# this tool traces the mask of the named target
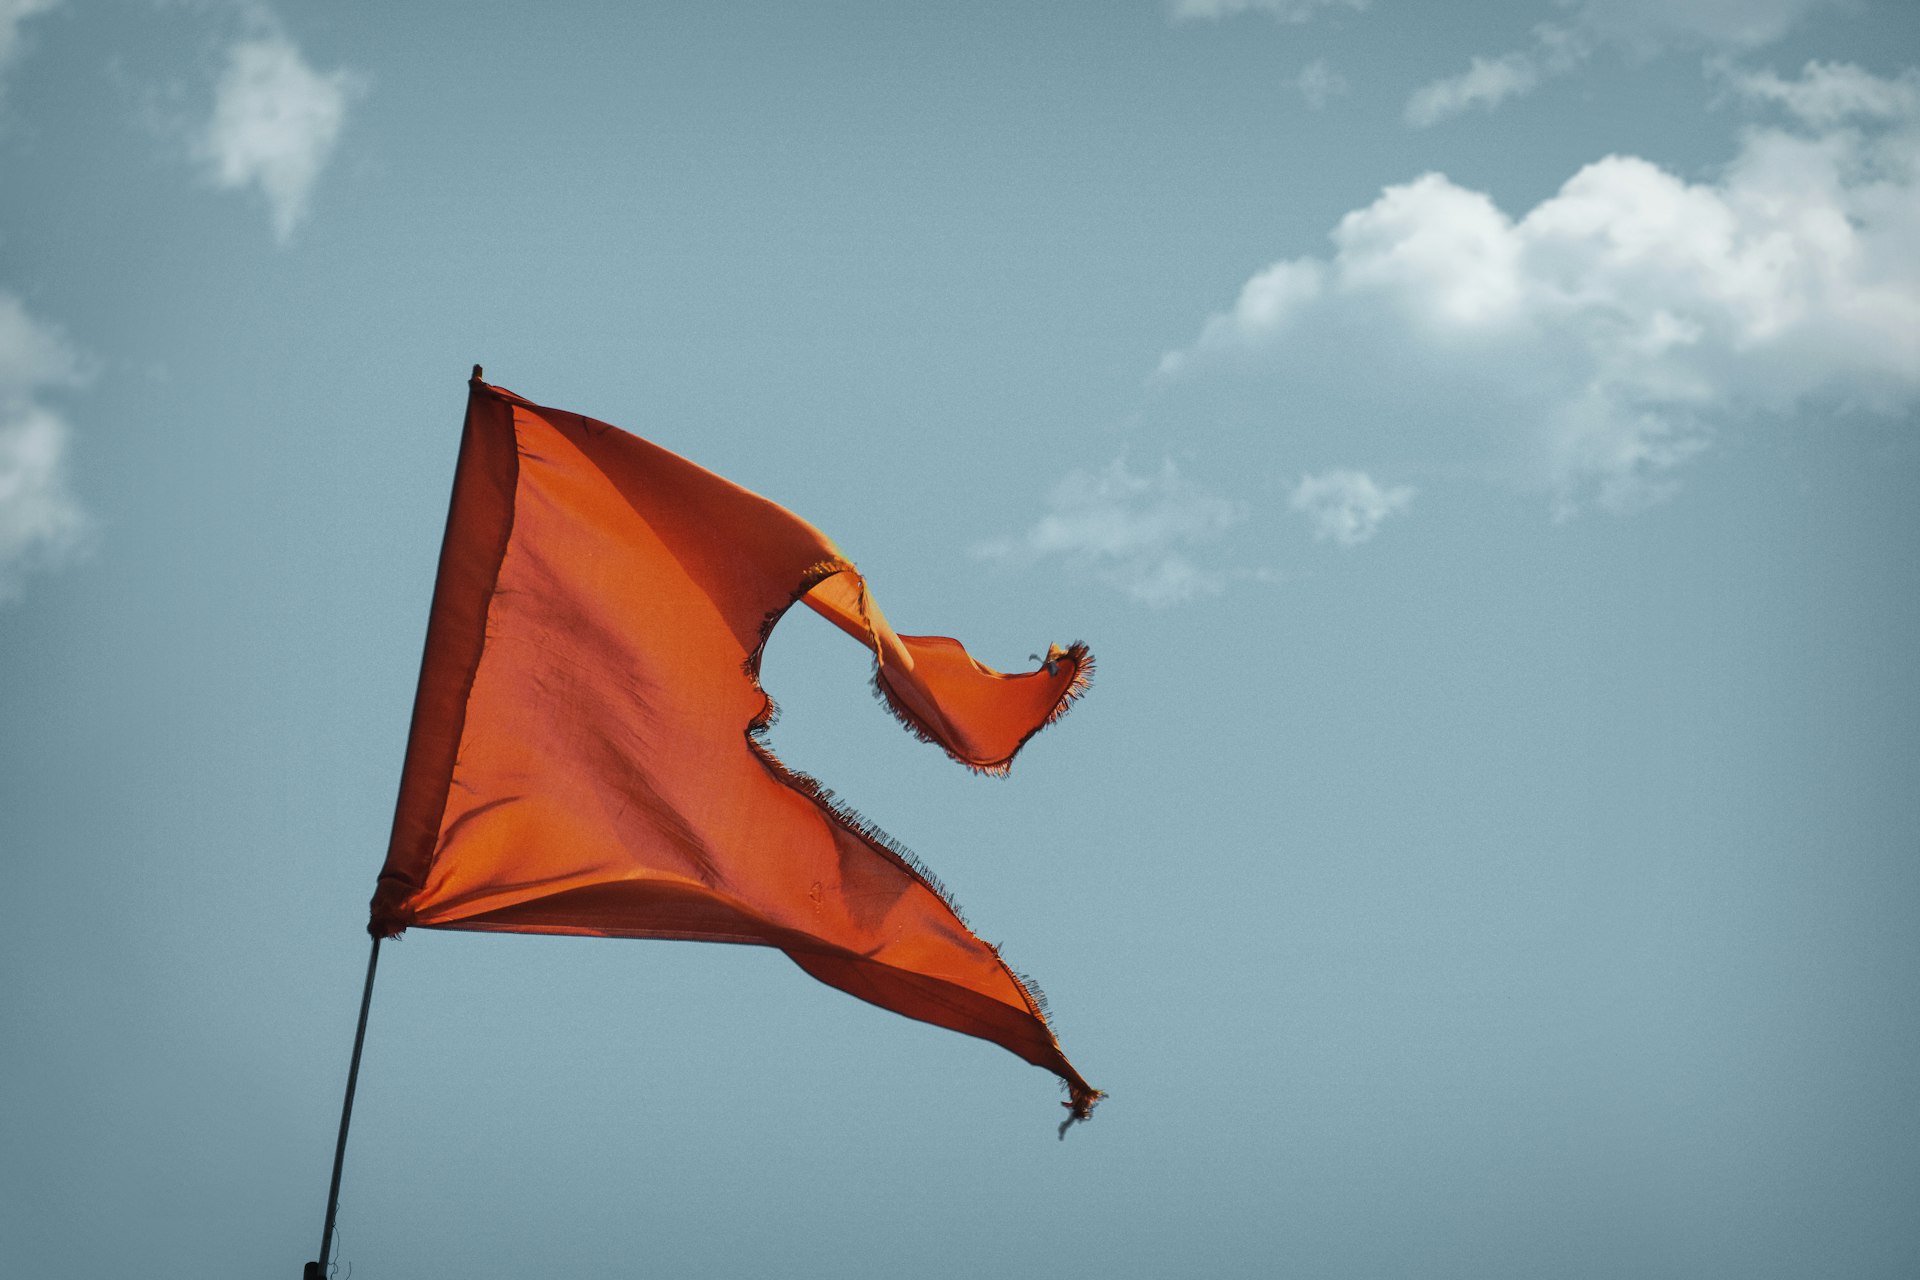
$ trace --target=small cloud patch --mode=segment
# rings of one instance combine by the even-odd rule
[[[1324,109],[1332,98],[1345,95],[1349,92],[1349,84],[1345,77],[1335,70],[1323,59],[1316,59],[1304,67],[1294,83],[1310,108],[1316,111]]]
[[[1364,471],[1340,469],[1302,477],[1290,496],[1288,507],[1308,518],[1314,541],[1332,541],[1343,547],[1357,546],[1372,539],[1385,519],[1408,510],[1416,490],[1406,485],[1383,487]]]
[[[315,184],[336,149],[352,101],[364,92],[364,79],[348,69],[319,73],[284,33],[274,29],[235,40],[228,48],[225,68],[217,86],[212,114],[194,140],[194,152],[214,184],[226,190],[255,190],[265,200],[277,241],[285,245],[307,213]]]
[[[1434,81],[1417,90],[1408,101],[1404,112],[1407,123],[1415,127],[1427,127],[1474,108],[1493,109],[1508,99],[1526,94],[1536,87],[1541,77],[1539,66],[1530,54],[1516,51],[1494,58],[1474,55],[1467,70],[1456,75]]]
[[[68,489],[66,474],[70,430],[65,420],[40,398],[46,389],[77,384],[82,379],[80,357],[56,329],[33,318],[15,296],[0,290],[0,604],[19,597],[26,571],[58,569],[82,550],[91,522]]]
[[[1220,20],[1248,12],[1265,13],[1275,21],[1290,24],[1302,24],[1312,19],[1318,10],[1338,8],[1361,12],[1368,7],[1369,0],[1169,0],[1168,9],[1173,22]]]
[[[1572,73],[1601,48],[1612,48],[1642,58],[1678,50],[1701,51],[1716,59],[1741,54],[1776,41],[1816,11],[1838,5],[1836,0],[1583,0],[1561,0],[1565,21],[1535,25],[1530,46],[1492,57],[1475,55],[1464,72],[1433,81],[1413,92],[1403,112],[1408,125],[1423,128],[1475,108],[1493,110],[1506,101],[1526,95],[1550,79]]]
[[[1220,537],[1246,517],[1240,504],[1209,494],[1184,476],[1170,458],[1155,472],[1135,474],[1122,457],[1098,471],[1077,470],[1064,477],[1049,496],[1046,513],[1022,535],[995,540],[975,548],[978,556],[1015,564],[1052,558],[1093,576],[1149,607],[1164,607],[1222,591],[1229,576],[1194,559],[1195,549]]]
[[[1807,62],[1798,80],[1788,80],[1769,70],[1732,75],[1733,89],[1748,100],[1770,102],[1817,129],[1829,129],[1851,120],[1882,121],[1920,118],[1920,71],[1910,67],[1893,79],[1876,76],[1852,64]]]

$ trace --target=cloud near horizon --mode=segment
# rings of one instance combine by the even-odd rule
[[[1886,81],[1853,67],[1812,64],[1799,78],[1753,77],[1744,92],[1794,115],[1793,126],[1752,129],[1716,182],[1692,184],[1639,157],[1612,155],[1583,167],[1553,195],[1516,220],[1486,196],[1433,172],[1392,188],[1336,226],[1331,256],[1283,259],[1248,279],[1233,306],[1209,319],[1193,344],[1162,359],[1160,382],[1264,370],[1302,381],[1338,360],[1379,370],[1375,385],[1331,389],[1398,423],[1413,423],[1455,463],[1465,460],[1550,493],[1561,516],[1591,505],[1622,511],[1666,495],[1680,464],[1706,446],[1712,431],[1750,412],[1788,413],[1821,396],[1831,405],[1890,412],[1920,397],[1920,127],[1912,75]]]
[[[1062,479],[1049,496],[1046,513],[1026,533],[981,544],[974,549],[978,557],[1012,564],[1058,558],[1070,567],[1090,573],[1139,602],[1156,608],[1223,591],[1229,575],[1196,562],[1193,549],[1216,540],[1246,517],[1240,504],[1209,494],[1183,475],[1170,458],[1155,472],[1135,475],[1121,456],[1099,471],[1075,470]]]
[[[299,48],[267,17],[256,22],[262,29],[233,41],[226,50],[226,66],[216,88],[212,113],[193,140],[194,153],[213,183],[224,190],[255,189],[266,203],[276,240],[284,246],[307,215],[314,187],[337,146],[351,103],[366,91],[365,78],[345,68],[322,74],[307,62]]]
[[[15,295],[0,289],[0,604],[19,598],[26,572],[60,567],[82,551],[91,523],[67,487],[66,462],[70,431],[65,419],[41,400],[46,389],[74,385],[82,380],[82,363],[77,353],[58,330],[34,318]]]

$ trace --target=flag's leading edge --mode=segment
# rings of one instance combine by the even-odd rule
[[[1010,677],[976,663],[956,640],[894,634],[854,569],[822,533],[777,505],[644,440],[583,416],[542,407],[480,381],[475,370],[390,849],[373,902],[370,930],[381,938],[417,927],[706,940],[776,946],[817,979],[907,1016],[990,1040],[1062,1077],[1078,1118],[1100,1097],[1063,1055],[1032,990],[966,925],[913,856],[774,757],[761,740],[774,708],[756,679],[763,647],[780,615],[801,600],[873,650],[876,691],[907,727],[972,769],[1002,773],[1025,740],[1061,714],[1086,685],[1092,662],[1083,645],[1051,649],[1040,670]]]

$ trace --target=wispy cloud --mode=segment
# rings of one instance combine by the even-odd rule
[[[1417,127],[1425,127],[1476,107],[1491,109],[1510,98],[1530,92],[1538,83],[1541,75],[1536,59],[1527,52],[1511,52],[1496,58],[1473,56],[1467,71],[1426,84],[1410,97],[1404,112],[1407,122]]]
[[[1289,507],[1309,519],[1315,541],[1332,541],[1347,548],[1369,541],[1388,517],[1406,512],[1416,491],[1407,485],[1383,487],[1363,471],[1340,469],[1302,477],[1290,496]]]
[[[1721,57],[1751,51],[1776,41],[1814,11],[1831,6],[1838,0],[1573,0],[1553,6],[1554,20],[1534,26],[1527,45],[1496,55],[1475,55],[1465,71],[1433,81],[1412,92],[1403,114],[1413,127],[1426,127],[1473,109],[1490,110],[1533,91],[1542,83],[1575,70],[1601,47],[1610,47],[1647,57],[1673,50],[1702,51]]]
[[[1613,155],[1582,168],[1553,195],[1516,220],[1486,196],[1433,173],[1391,188],[1338,223],[1332,255],[1284,260],[1249,278],[1233,307],[1209,319],[1193,344],[1162,359],[1162,381],[1247,369],[1280,371],[1297,385],[1356,362],[1377,372],[1366,388],[1327,388],[1347,398],[1362,390],[1396,420],[1422,423],[1422,437],[1505,451],[1507,468],[1550,490],[1562,515],[1589,504],[1622,510],[1665,495],[1677,467],[1743,413],[1791,411],[1812,399],[1887,412],[1920,398],[1920,123],[1910,75],[1886,81],[1854,67],[1814,66],[1797,79],[1755,78],[1750,93],[1799,112],[1795,127],[1753,129],[1715,183],[1690,183],[1641,158]]]
[[[30,315],[17,297],[0,290],[0,603],[18,598],[26,571],[55,568],[71,559],[83,546],[90,522],[68,489],[65,466],[70,431],[64,418],[43,402],[44,391],[77,383],[81,377],[81,359],[60,332]]]
[[[1333,97],[1346,95],[1349,91],[1349,84],[1345,77],[1336,71],[1323,59],[1316,59],[1305,66],[1294,82],[1309,107],[1314,110],[1322,110]]]
[[[1575,23],[1594,37],[1644,55],[1677,49],[1726,53],[1746,52],[1775,42],[1819,10],[1842,8],[1851,0],[1580,0],[1572,5]]]
[[[1122,457],[1098,471],[1077,470],[1067,475],[1049,495],[1046,514],[1023,535],[991,541],[974,549],[980,557],[1015,563],[1054,558],[1079,571],[1088,572],[1143,604],[1162,607],[1222,591],[1229,575],[1195,560],[1195,549],[1216,540],[1246,517],[1240,504],[1209,494],[1184,476],[1170,458],[1155,473],[1135,474]]]
[[[1404,109],[1407,124],[1423,128],[1473,109],[1493,110],[1508,100],[1530,93],[1545,79],[1572,71],[1590,53],[1590,41],[1579,29],[1544,23],[1535,28],[1531,47],[1492,57],[1474,55],[1466,71],[1431,82],[1413,92]]]
[[[1174,22],[1224,19],[1246,12],[1265,13],[1276,21],[1294,24],[1308,22],[1319,10],[1328,9],[1366,10],[1370,0],[1169,0],[1168,9]]]
[[[296,44],[271,19],[256,11],[251,33],[234,40],[226,49],[225,67],[217,85],[212,112],[194,138],[194,153],[211,179],[225,190],[253,189],[265,200],[276,238],[284,245],[307,215],[314,187],[338,144],[351,103],[366,90],[364,77],[345,69],[322,73],[310,65]]]
[[[1827,130],[1850,120],[1879,121],[1920,118],[1920,72],[1910,67],[1894,79],[1876,76],[1854,65],[1809,61],[1796,81],[1785,79],[1770,70],[1729,73],[1735,91],[1749,99],[1776,104],[1813,127]]]

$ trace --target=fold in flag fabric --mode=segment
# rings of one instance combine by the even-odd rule
[[[785,509],[662,448],[592,418],[539,406],[483,381],[475,368],[389,852],[372,903],[370,932],[388,938],[409,927],[699,940],[777,947],[813,977],[888,1010],[997,1043],[1066,1082],[1072,1121],[1100,1097],[1063,1055],[1034,989],[965,925],[937,882],[910,854],[773,755],[762,740],[775,710],[757,678],[771,628],[794,602],[803,602],[872,651],[876,694],[909,729],[973,770],[1002,774],[1025,740],[1061,714],[1086,686],[1092,662],[1084,646],[1052,647],[1037,671],[1007,676],[975,662],[955,639],[895,634],[855,569],[823,534]]]

